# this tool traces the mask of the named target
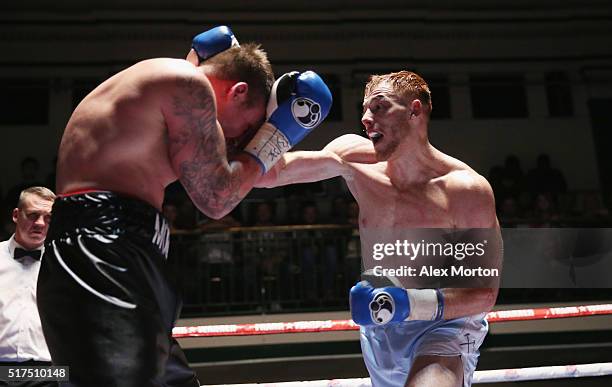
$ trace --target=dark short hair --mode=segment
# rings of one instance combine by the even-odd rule
[[[258,100],[257,96],[261,96],[264,102],[268,100],[272,86],[274,82],[274,76],[271,65],[264,50],[257,43],[247,43],[233,47],[218,54],[206,60],[203,64],[213,66],[213,74],[217,77],[221,79],[233,80],[245,82],[249,85],[249,91],[256,98],[250,98],[251,104],[253,104]]]

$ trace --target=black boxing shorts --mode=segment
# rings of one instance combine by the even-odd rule
[[[58,197],[54,204],[37,286],[37,300],[44,334],[54,365],[68,366],[70,381],[66,386],[123,386],[127,387],[162,386],[200,386],[197,379],[178,344],[172,337],[172,330],[181,308],[181,301],[175,289],[166,260],[169,240],[169,228],[167,222],[157,210],[142,201],[108,192],[93,191]]]

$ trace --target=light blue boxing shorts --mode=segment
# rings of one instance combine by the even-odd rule
[[[369,373],[373,387],[404,387],[414,361],[419,356],[425,355],[448,356],[460,356],[463,364],[464,376],[463,387],[470,387],[479,356],[479,349],[488,331],[488,324],[485,318],[486,313],[457,319],[438,321],[411,321],[381,326],[361,327],[360,334],[361,347],[365,363]]]

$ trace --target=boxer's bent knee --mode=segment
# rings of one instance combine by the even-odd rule
[[[424,355],[416,358],[412,366],[406,383],[406,387],[461,387],[463,383],[464,372],[462,362],[460,356],[446,356]]]

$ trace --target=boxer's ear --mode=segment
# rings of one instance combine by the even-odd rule
[[[414,99],[411,103],[411,110],[410,117],[420,115],[423,111],[423,106],[420,100],[418,99]]]
[[[199,59],[195,50],[192,48],[189,52],[186,58],[187,61],[191,63],[195,66],[198,66],[199,64]]]
[[[242,103],[246,101],[248,96],[248,84],[245,82],[237,82],[231,87],[229,92],[230,96],[230,98],[234,101]]]

